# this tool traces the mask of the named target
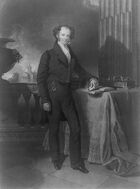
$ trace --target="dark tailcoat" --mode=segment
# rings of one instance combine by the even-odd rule
[[[39,90],[43,103],[50,101],[51,103],[51,112],[48,113],[49,119],[49,140],[51,155],[53,161],[57,160],[61,157],[61,153],[59,147],[58,133],[59,123],[63,114],[67,120],[70,128],[70,154],[71,166],[74,167],[79,164],[81,159],[80,150],[80,130],[79,123],[75,107],[73,100],[71,91],[70,84],[73,78],[73,77],[77,76],[83,79],[88,79],[92,76],[89,74],[78,64],[77,59],[72,50],[70,49],[71,58],[71,62],[69,64],[66,57],[62,51],[58,44],[55,44],[53,49],[47,51],[43,54],[41,58],[40,63],[38,70],[37,79]]]
[[[71,82],[74,78],[75,76],[77,79],[77,75],[80,81],[85,80],[87,80],[92,77],[92,75],[85,71],[78,62],[76,57],[71,48],[69,48],[71,56],[71,61],[69,64],[65,55],[62,51],[58,44],[55,43],[54,48],[45,52],[44,52],[41,58],[38,70],[37,79],[40,94],[42,98],[43,102],[45,102],[49,100],[48,84],[53,80],[56,80],[62,83],[67,83]]]

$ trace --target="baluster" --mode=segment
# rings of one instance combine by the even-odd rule
[[[25,102],[24,98],[22,94],[20,94],[18,100],[17,105],[18,109],[17,107],[18,111],[17,115],[18,113],[17,118],[18,123],[20,126],[24,126],[25,122],[24,116]]]
[[[32,117],[31,118],[30,104],[31,93],[29,89],[28,89],[26,85],[24,85],[22,89],[22,93],[25,101],[25,106],[26,104],[24,115],[25,115],[26,125],[30,126],[31,121]]]
[[[34,127],[36,123],[34,114],[35,114],[36,109],[35,106],[35,101],[33,93],[31,91],[31,95],[29,101],[29,122],[30,126]]]
[[[40,125],[42,117],[41,113],[42,113],[41,107],[40,104],[40,96],[39,98],[38,94],[34,93],[33,96],[34,96],[35,104],[34,114],[34,118],[36,125],[36,126],[40,127]]]

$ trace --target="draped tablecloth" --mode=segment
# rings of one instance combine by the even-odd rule
[[[125,134],[125,129],[129,131],[128,126],[133,127],[132,121],[136,116],[135,123],[138,129],[140,127],[139,123],[139,118],[138,113],[140,109],[140,103],[136,102],[140,96],[140,90],[121,90],[115,91],[105,92],[96,96],[89,94],[87,89],[79,89],[74,93],[74,97],[81,127],[81,145],[82,157],[87,158],[89,162],[102,164],[114,170],[118,174],[122,175],[126,173],[134,164],[139,162],[139,156],[133,154],[129,152],[128,144],[127,141],[128,139]],[[131,114],[134,109],[134,105],[136,108],[133,114],[129,117],[126,117]],[[130,111],[130,106],[132,107]]]

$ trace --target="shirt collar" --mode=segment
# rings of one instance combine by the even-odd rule
[[[68,46],[67,46],[63,44],[59,41],[57,42],[59,46],[63,49],[64,48],[68,50],[69,49]]]

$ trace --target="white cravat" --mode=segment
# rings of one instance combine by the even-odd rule
[[[68,63],[70,63],[71,59],[71,57],[68,47],[63,45],[63,44],[58,41],[58,44],[61,48],[63,52],[66,56],[68,60]]]

